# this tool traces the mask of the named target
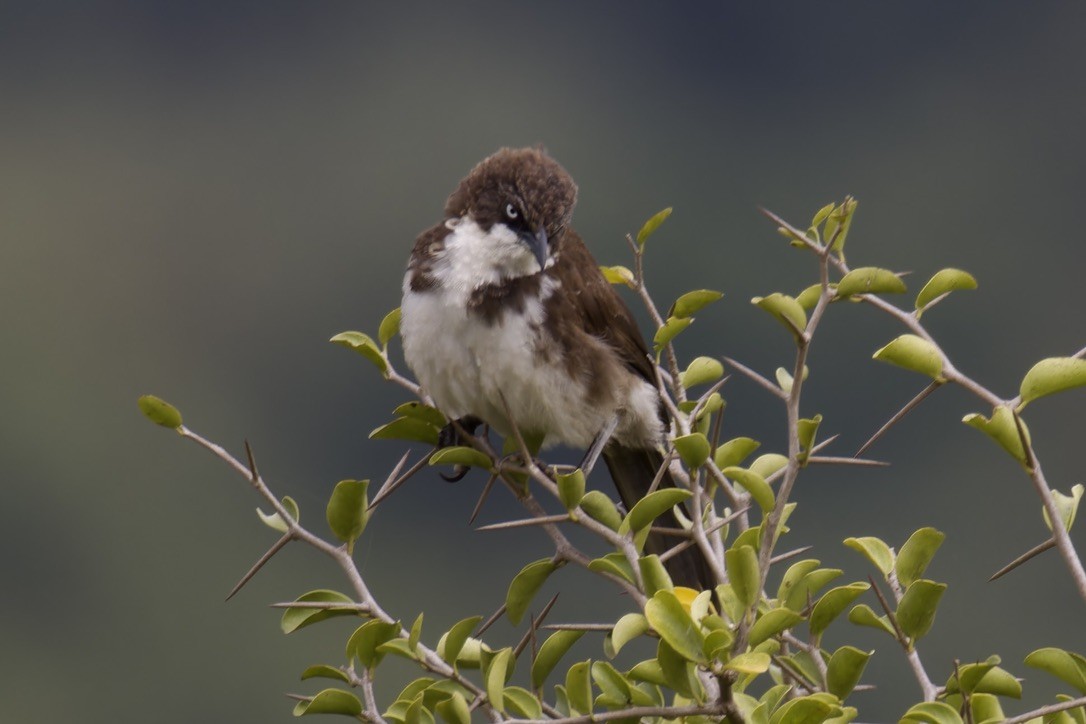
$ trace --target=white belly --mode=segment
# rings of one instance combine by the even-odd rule
[[[504,413],[503,397],[520,432],[545,435],[545,444],[563,443],[576,447],[587,447],[616,411],[586,404],[587,391],[581,383],[570,378],[561,364],[543,364],[537,350],[538,334],[533,327],[543,321],[542,305],[537,301],[528,303],[524,314],[506,312],[491,324],[467,312],[462,299],[440,288],[421,292],[406,291],[403,301],[401,328],[405,357],[424,389],[430,394],[439,408],[452,419],[474,414],[505,436],[513,432]]]

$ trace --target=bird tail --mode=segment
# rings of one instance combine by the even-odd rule
[[[648,491],[665,459],[657,450],[625,447],[612,442],[603,450],[603,457],[622,501],[627,510],[631,509]],[[717,584],[712,570],[698,546],[690,546],[667,560],[665,566],[674,584],[700,590],[710,590]],[[649,553],[662,554],[681,541],[660,533],[650,533],[646,542],[646,549]],[[657,518],[657,524],[670,527],[679,527],[679,522],[671,510]],[[676,487],[669,471],[665,470],[659,487]]]

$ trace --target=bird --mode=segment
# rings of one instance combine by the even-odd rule
[[[403,284],[400,330],[405,361],[441,412],[471,430],[483,422],[506,438],[516,430],[541,441],[544,448],[560,444],[601,453],[624,506],[629,511],[647,492],[663,466],[662,486],[675,485],[664,464],[668,427],[650,353],[632,313],[605,277],[571,222],[578,190],[569,173],[540,147],[503,148],[482,160],[461,180],[445,203],[444,219],[418,236],[409,258]],[[715,585],[711,569],[695,545],[668,559],[665,565],[674,584],[702,590]],[[646,539],[646,550],[660,555],[675,542],[654,531]],[[658,520],[663,526],[679,525],[670,511]]]

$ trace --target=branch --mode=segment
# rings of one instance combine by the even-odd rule
[[[1078,707],[1086,706],[1086,696],[1076,699],[1047,706],[1004,720],[1003,724],[1022,724],[1031,720]]]

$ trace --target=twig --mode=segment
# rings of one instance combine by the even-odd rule
[[[1047,716],[1047,715],[1069,710],[1077,707],[1086,706],[1086,697],[1080,697],[1080,698],[1039,708],[1029,712],[1006,719],[1002,724],[1022,724],[1031,720]]]
[[[779,399],[783,400],[787,400],[787,395],[781,388],[750,368],[729,357],[723,357],[724,361],[739,372],[753,381]]]
[[[807,464],[823,464],[866,467],[889,467],[890,463],[882,461],[852,457],[826,456],[814,456],[807,459]]]
[[[468,522],[470,526],[474,521],[478,515],[485,501],[489,495],[498,476],[496,473],[490,476],[481,493],[474,507]]]

